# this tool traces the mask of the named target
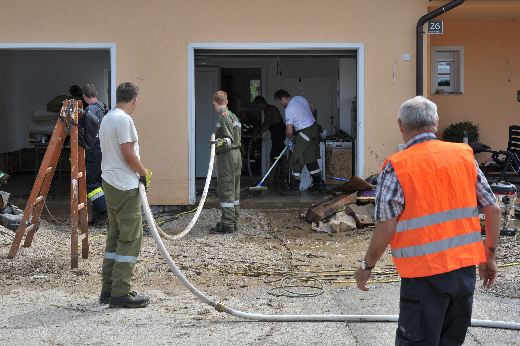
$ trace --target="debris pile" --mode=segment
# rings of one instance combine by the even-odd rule
[[[10,194],[6,192],[0,191],[0,225],[10,230],[15,231],[17,230],[23,216],[23,211],[14,205],[8,203],[8,199]]]
[[[363,228],[375,225],[373,214],[374,216],[375,186],[359,177],[354,176],[345,183],[336,187],[331,190],[332,195],[322,201],[311,206],[307,211],[304,217],[307,221],[312,223],[312,229],[316,231],[329,233],[346,232],[355,229]]]

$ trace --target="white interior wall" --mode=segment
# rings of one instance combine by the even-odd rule
[[[108,103],[103,92],[105,88],[104,69],[110,69],[110,50],[18,50],[14,51],[0,50],[0,56],[5,56],[9,58],[10,54],[14,54],[12,74],[1,80],[15,79],[14,95],[12,87],[9,91],[1,90],[0,100],[8,94],[13,101],[6,107],[0,106],[0,118],[8,120],[8,130],[12,136],[8,138],[0,137],[0,152],[9,152],[28,147],[28,127],[35,108],[46,106],[47,101],[57,95],[68,94],[69,87],[74,84],[83,85],[88,82],[95,84],[99,92],[99,97],[103,102]]]
[[[340,108],[339,127],[343,130],[352,135],[352,102],[356,96],[357,92],[357,63],[356,59],[350,58],[340,58],[339,64],[340,80],[339,93],[340,91]]]

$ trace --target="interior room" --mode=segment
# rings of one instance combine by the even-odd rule
[[[264,97],[268,103],[277,107],[284,117],[284,110],[274,99],[274,92],[279,89],[285,89],[293,96],[304,96],[316,111],[317,121],[321,128],[321,166],[324,180],[328,183],[337,182],[331,176],[339,178],[350,178],[355,168],[356,111],[357,69],[357,56],[356,51],[242,51],[197,50],[195,56],[195,170],[198,181],[206,176],[209,153],[208,140],[215,128],[216,114],[212,109],[211,98],[214,91],[221,89],[228,93],[230,110],[239,116],[242,123],[242,150],[243,162],[242,177],[257,179],[267,172],[270,166],[270,136],[268,130],[261,140],[250,145],[252,133],[263,123],[263,112],[253,104],[254,98],[259,95]],[[301,188],[310,183],[310,179],[304,169]]]
[[[0,118],[2,122],[0,129],[0,167],[11,175],[10,184],[16,195],[25,195],[30,192],[36,174],[44,155],[58,117],[60,100],[71,96],[69,90],[72,85],[82,86],[87,83],[92,83],[98,88],[98,98],[110,107],[111,93],[111,66],[109,49],[0,49],[0,74],[2,82],[0,86]],[[70,166],[68,159],[68,140],[66,140],[50,193],[52,195],[54,189],[67,189],[70,184],[68,177]]]

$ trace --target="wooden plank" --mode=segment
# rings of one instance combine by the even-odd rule
[[[343,195],[323,201],[312,206],[308,210],[306,216],[306,220],[310,222],[318,222],[334,214],[341,208],[347,205],[355,202],[357,197],[356,194],[351,194],[349,195]]]
[[[351,204],[346,207],[347,214],[353,216],[356,221],[357,227],[360,228],[376,224],[373,217],[375,208],[373,204],[369,204],[361,206],[355,204]]]
[[[361,178],[356,176],[352,176],[352,178],[347,182],[332,189],[331,191],[338,191],[343,192],[347,194],[350,194],[359,191],[369,190],[373,189],[374,186],[370,184]]]
[[[78,192],[79,186],[77,176],[78,178],[78,130],[77,126],[71,126],[70,133],[71,161],[70,159],[71,167],[71,198],[70,202],[71,220],[71,269],[78,269]],[[78,116],[77,101],[73,100],[64,100],[64,106],[70,102],[72,102],[74,108],[71,115],[73,123],[77,124]]]
[[[79,179],[79,200],[80,204],[86,206],[80,210],[79,215],[79,220],[81,233],[82,243],[82,258],[88,258],[89,248],[88,217],[87,198],[86,178],[85,151],[83,147],[79,146],[78,160],[79,170],[81,175],[81,179]]]

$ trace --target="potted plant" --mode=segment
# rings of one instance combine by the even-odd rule
[[[453,123],[448,126],[444,130],[442,134],[443,140],[450,142],[457,142],[462,143],[466,135],[468,139],[468,143],[472,143],[479,140],[479,126],[469,121],[465,121],[463,122]]]

